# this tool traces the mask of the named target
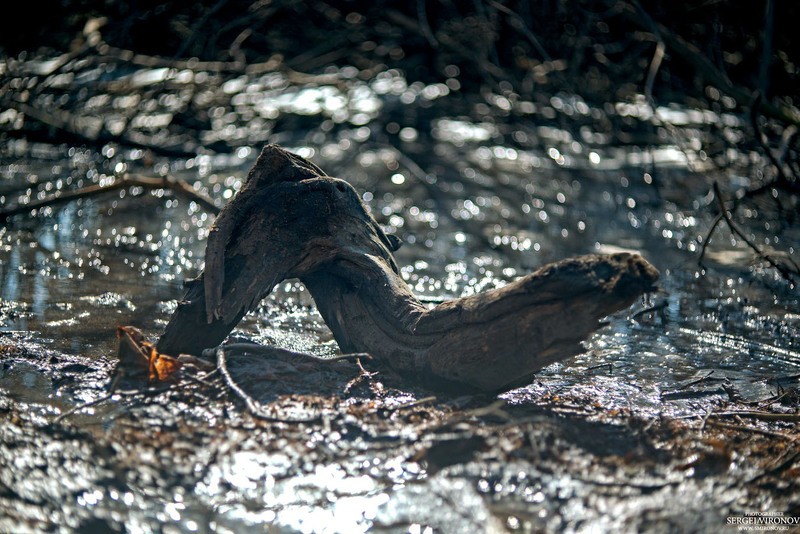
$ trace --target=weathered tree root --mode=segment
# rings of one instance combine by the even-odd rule
[[[652,290],[659,272],[639,255],[621,254],[582,257],[551,264],[502,288],[427,308],[416,298],[401,277],[392,254],[399,242],[383,233],[348,182],[323,175],[316,166],[274,145],[266,146],[249,175],[245,188],[223,209],[212,231],[206,251],[206,271],[189,289],[156,345],[160,352],[200,354],[206,348],[217,346],[247,313],[283,279],[298,278],[307,286],[343,352],[369,352],[381,363],[432,388],[455,387],[491,391],[505,390],[525,382],[540,368],[582,351],[581,344],[597,328],[600,318],[631,305],[642,294]]]

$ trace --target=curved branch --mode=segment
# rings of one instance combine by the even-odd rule
[[[227,227],[225,245],[220,238],[209,244],[220,259],[216,279],[209,287],[209,279],[194,284],[173,315],[157,345],[159,351],[172,354],[184,352],[197,354],[220,343],[244,315],[282,279],[297,277],[306,285],[342,351],[371,353],[377,362],[436,389],[505,390],[525,382],[538,369],[582,351],[581,342],[600,326],[600,319],[633,303],[642,294],[652,290],[659,273],[639,255],[625,254],[580,257],[551,264],[500,289],[442,303],[430,310],[419,301],[401,277],[391,252],[395,247],[369,214],[355,190],[345,181],[323,176],[309,177],[311,165],[273,145],[266,146],[248,181],[248,187],[259,192],[236,196],[224,210],[239,214]],[[214,292],[216,314],[208,317],[209,289]]]

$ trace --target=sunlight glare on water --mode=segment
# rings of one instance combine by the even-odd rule
[[[26,205],[54,193],[111,183],[125,172],[179,178],[221,206],[239,191],[263,143],[276,141],[353,185],[382,228],[405,243],[396,254],[403,280],[428,304],[501,287],[549,262],[582,254],[639,251],[661,271],[659,289],[649,300],[611,318],[608,326],[587,341],[585,353],[544,369],[529,384],[500,396],[511,406],[526,408],[548,399],[568,410],[570,398],[589,399],[602,409],[635,414],[649,420],[697,413],[698,399],[670,395],[702,377],[720,378],[753,403],[773,395],[800,364],[800,323],[795,292],[729,234],[716,234],[703,271],[696,256],[715,212],[709,209],[708,184],[692,173],[710,168],[709,158],[690,142],[658,129],[658,116],[695,133],[704,125],[717,124],[734,134],[740,124],[725,112],[717,115],[670,105],[653,109],[641,97],[598,109],[566,93],[535,103],[500,94],[483,95],[471,116],[446,113],[448,97],[458,93],[457,69],[450,65],[447,83],[409,83],[399,71],[385,71],[366,83],[353,72],[329,72],[304,85],[282,73],[235,78],[205,86],[192,100],[209,108],[203,141],[236,147],[227,153],[166,158],[109,143],[95,151],[10,140],[0,171],[2,203]],[[423,468],[416,457],[427,446],[424,415],[381,414],[404,430],[376,429],[362,425],[358,408],[373,413],[415,397],[392,389],[380,400],[341,393],[342,405],[325,406],[326,396],[302,398],[339,426],[284,442],[281,434],[238,419],[243,409],[229,400],[211,399],[201,392],[189,402],[168,389],[169,402],[144,402],[134,421],[121,401],[83,414],[79,420],[87,429],[151,446],[137,434],[145,423],[159,429],[146,437],[154,442],[125,483],[137,492],[108,487],[104,456],[88,466],[76,461],[81,510],[104,510],[146,533],[165,521],[179,531],[201,531],[208,522],[232,532],[267,524],[298,532],[363,532],[375,527],[428,533],[444,525],[454,531],[514,528],[526,519],[515,509],[499,520],[492,499],[512,496],[553,532],[586,519],[587,529],[612,530],[621,525],[601,516],[610,509],[596,487],[570,474],[538,472],[536,462],[493,468],[491,461],[465,463],[455,475],[443,477],[432,460]],[[4,390],[36,412],[61,411],[66,403],[100,398],[116,353],[116,326],[133,323],[152,337],[161,332],[184,293],[183,282],[200,274],[213,213],[167,190],[132,187],[27,213],[0,230],[0,335],[26,348],[67,370],[53,381],[33,366],[0,370]],[[325,356],[338,350],[306,289],[298,281],[285,281],[233,333],[237,338]],[[179,96],[147,101],[148,96],[101,98],[86,103],[88,128],[108,109],[107,127],[112,132],[123,114],[142,105],[149,110],[129,126],[141,132],[160,131],[179,114],[183,101]],[[256,398],[285,403],[261,358],[243,357],[230,365]],[[649,142],[614,143],[595,121],[603,113],[620,120],[648,120]],[[139,88],[166,82],[189,83],[188,74],[171,68],[131,72],[126,79]],[[32,478],[24,486],[30,501],[67,498],[53,484]],[[435,104],[444,110],[427,124],[402,106]],[[683,504],[699,495],[665,485],[668,498]],[[753,227],[754,237],[773,245],[779,238],[765,226]],[[18,461],[30,467],[41,461],[35,442]],[[91,68],[69,83],[88,84],[105,74]],[[715,381],[705,402],[728,395]],[[642,500],[618,513],[640,517]],[[796,243],[798,230],[788,227],[779,239]],[[215,73],[194,73],[194,80],[220,81]],[[534,432],[520,448],[537,451]],[[518,114],[507,124],[493,119],[511,111]],[[563,118],[585,122],[569,131]],[[61,437],[39,436],[58,448]],[[164,487],[182,491],[161,498]],[[387,447],[401,441],[402,454]],[[750,156],[733,153],[731,162]]]

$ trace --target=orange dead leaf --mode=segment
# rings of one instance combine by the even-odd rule
[[[148,379],[152,381],[157,378],[160,381],[165,381],[170,379],[174,373],[181,369],[182,363],[174,358],[165,354],[161,354],[156,351],[155,347],[151,346],[149,372]]]
[[[156,349],[154,344],[146,340],[143,334],[133,326],[117,326],[117,337],[121,340],[118,353],[121,367],[129,372],[132,377],[146,372],[148,381],[165,381],[171,379],[174,373],[181,368],[182,363],[173,357],[159,353]]]

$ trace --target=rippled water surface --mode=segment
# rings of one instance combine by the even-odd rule
[[[181,178],[221,206],[238,191],[264,140],[274,140],[353,184],[385,230],[404,239],[397,256],[405,279],[417,294],[435,302],[500,286],[551,261],[578,254],[638,250],[662,272],[658,293],[614,317],[588,342],[585,353],[543,370],[529,385],[494,398],[450,399],[408,404],[429,394],[410,385],[380,385],[380,376],[344,390],[359,371],[347,366],[344,379],[320,374],[318,394],[275,393],[275,376],[256,356],[230,362],[231,372],[254,397],[287,413],[315,412],[321,419],[303,426],[256,421],[218,382],[185,381],[161,390],[123,393],[54,425],[48,421],[78,404],[103,396],[116,358],[116,326],[133,324],[155,338],[182,296],[182,281],[198,274],[213,213],[169,191],[135,187],[15,216],[0,231],[0,450],[0,530],[35,529],[232,532],[273,527],[288,531],[388,532],[716,530],[728,515],[754,509],[797,511],[798,495],[742,483],[754,474],[747,462],[700,432],[683,449],[648,429],[666,419],[695,423],[728,400],[755,404],[795,390],[800,372],[800,309],[797,291],[723,227],[716,232],[700,267],[699,248],[716,213],[710,187],[716,178],[728,194],[749,183],[742,170],[714,171],[704,151],[667,135],[645,146],[614,144],[590,126],[598,112],[649,121],[650,107],[629,102],[598,111],[580,100],[560,97],[544,103],[514,103],[526,112],[517,124],[500,125],[457,116],[437,118],[428,132],[407,115],[458,90],[455,84],[410,85],[396,72],[368,82],[300,88],[278,75],[229,81],[206,98],[229,98],[210,112],[209,144],[220,139],[241,146],[230,153],[167,158],[111,144],[99,149],[8,140],[0,162],[0,199],[4,207],[34,201],[54,192],[109,182],[125,173]],[[336,354],[336,344],[301,283],[286,280],[233,334],[239,338],[317,354]],[[785,223],[768,196],[741,208],[738,217],[756,242],[796,257],[800,226]],[[666,106],[656,113],[689,132],[715,121],[735,134],[737,118]],[[152,112],[139,114],[140,128],[163,129],[185,95],[178,91]],[[136,87],[197,75],[153,70],[129,74]],[[566,120],[586,121],[577,137],[558,125]],[[303,126],[285,134],[273,122],[281,118]],[[116,99],[119,114],[139,103]],[[499,109],[512,104],[497,97],[489,104]],[[769,432],[794,432],[793,423]]]

